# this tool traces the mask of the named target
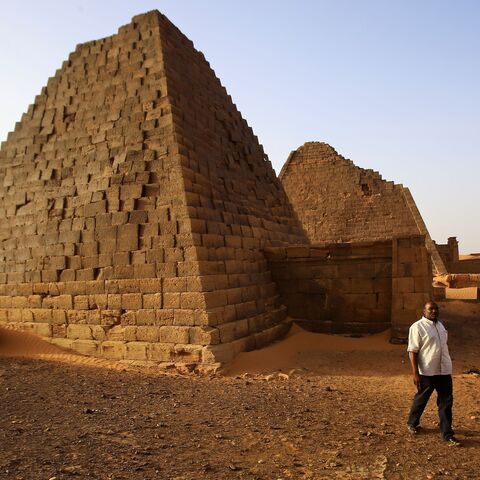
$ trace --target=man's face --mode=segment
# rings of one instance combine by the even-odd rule
[[[424,313],[424,317],[432,321],[436,322],[438,318],[439,314],[439,309],[437,305],[433,302],[429,302],[425,305],[423,315]]]

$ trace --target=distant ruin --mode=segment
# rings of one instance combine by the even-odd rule
[[[200,52],[166,17],[155,11],[137,16],[113,36],[79,45],[47,84],[2,145],[0,157],[0,323],[39,334],[54,343],[87,354],[116,359],[166,364],[217,365],[231,360],[238,352],[258,348],[283,335],[290,326],[286,311],[325,332],[372,332],[392,326],[393,338],[401,338],[431,292],[431,257],[439,265],[430,248],[428,232],[404,205],[405,229],[394,230],[395,219],[385,217],[384,234],[356,229],[348,206],[363,199],[354,191],[337,218],[342,218],[342,230],[333,228],[332,222],[315,220],[315,208],[337,204],[313,197],[304,217],[291,190],[315,178],[307,161],[292,170],[301,155],[313,148],[326,153],[329,165],[339,165],[327,180],[354,178],[371,205],[381,184],[375,175],[356,173],[355,167],[342,167],[333,149],[308,143],[292,156],[278,179],[260,144]],[[372,226],[367,206],[357,220]]]
[[[473,253],[469,255],[465,255],[461,259],[459,253],[459,243],[456,237],[449,237],[446,244],[439,244],[435,243],[436,247],[440,254],[446,266],[449,273],[468,274],[476,274],[480,273],[480,253]]]

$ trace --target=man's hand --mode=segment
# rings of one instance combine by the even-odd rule
[[[421,387],[421,382],[420,375],[416,371],[413,375],[413,382],[417,389],[419,391]]]

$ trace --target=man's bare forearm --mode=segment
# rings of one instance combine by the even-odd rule
[[[418,367],[418,353],[416,352],[409,352],[409,357],[413,375],[413,382],[417,388],[419,391],[421,387],[421,380]]]
[[[413,375],[419,375],[418,364],[418,352],[409,352],[409,357]]]

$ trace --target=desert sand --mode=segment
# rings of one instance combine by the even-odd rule
[[[0,386],[1,392],[0,479],[173,479],[180,480],[201,479],[401,479],[480,478],[480,376],[473,372],[480,367],[480,323],[477,303],[448,302],[446,315],[454,367],[455,402],[454,425],[463,448],[450,448],[440,440],[434,398],[424,414],[423,433],[414,438],[407,433],[405,423],[413,389],[404,345],[390,345],[387,332],[363,338],[352,338],[311,333],[294,326],[285,339],[261,350],[240,354],[223,375],[209,376],[164,374],[153,368],[131,367],[121,363],[90,358],[64,351],[30,335],[3,329],[0,333]]]
[[[471,260],[480,259],[480,253],[473,253],[469,254],[459,254],[459,260]]]

